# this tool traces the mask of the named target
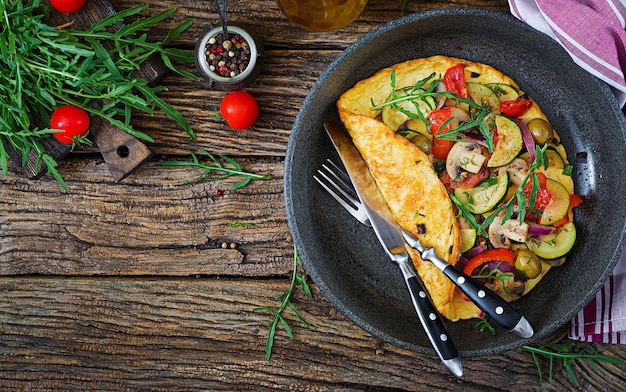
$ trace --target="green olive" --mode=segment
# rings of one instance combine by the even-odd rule
[[[554,135],[554,131],[550,123],[543,119],[539,118],[534,118],[528,122],[527,126],[536,143],[543,145],[553,139]]]
[[[542,267],[541,263],[536,255],[531,251],[527,249],[521,249],[518,253],[515,262],[515,268],[525,274],[527,278],[532,279],[537,277],[541,273]]]
[[[431,145],[427,137],[426,136],[419,133],[414,134],[408,139],[425,153],[427,154],[429,153],[431,149]]]

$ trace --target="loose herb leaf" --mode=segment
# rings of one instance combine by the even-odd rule
[[[291,300],[293,294],[299,283],[307,296],[312,299],[312,294],[309,286],[304,277],[298,274],[298,267],[302,267],[302,262],[294,245],[294,256],[291,283],[287,290],[277,297],[281,302],[278,307],[259,307],[252,309],[255,311],[270,311],[274,312],[274,316],[272,320],[269,324],[269,328],[265,348],[266,355],[265,358],[268,362],[271,356],[276,329],[279,322],[282,325],[290,339],[294,338],[293,332],[287,322],[282,316],[284,310],[288,308],[297,319],[307,327],[311,325],[296,309]]]
[[[250,223],[232,222],[228,224],[228,226],[233,227],[239,227],[241,226],[253,228],[258,228],[259,226],[255,224]]]

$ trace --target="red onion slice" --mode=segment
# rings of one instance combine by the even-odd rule
[[[529,153],[530,161],[529,163],[532,164],[535,160],[536,156],[535,145],[535,141],[526,124],[522,119],[518,118],[517,123],[520,128],[524,144],[526,148]]]
[[[548,226],[535,223],[529,222],[529,230],[528,232],[529,236],[533,237],[537,237],[547,235],[552,233],[557,229],[553,226]]]

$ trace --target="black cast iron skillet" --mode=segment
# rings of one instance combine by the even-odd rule
[[[578,230],[577,243],[563,266],[552,269],[533,291],[514,304],[533,325],[536,332],[532,339],[523,340],[498,327],[495,336],[475,328],[476,320],[448,323],[448,329],[462,355],[469,356],[487,355],[512,349],[547,336],[569,321],[598,291],[618,260],[624,244],[626,213],[624,198],[626,179],[623,168],[626,151],[626,123],[616,101],[606,85],[577,66],[557,43],[508,15],[489,11],[465,8],[461,9],[442,9],[410,15],[392,22],[363,36],[334,60],[316,83],[305,100],[295,122],[287,151],[285,173],[285,196],[289,225],[305,268],[325,296],[349,318],[372,334],[395,345],[420,352],[432,352],[412,308],[400,274],[387,260],[372,230],[356,222],[312,179],[312,175],[326,158],[337,158],[322,126],[323,120],[339,121],[335,103],[338,97],[357,82],[386,67],[408,59],[438,55],[458,57],[491,65],[510,76],[538,103],[560,135],[574,169],[573,175],[577,192],[585,201],[576,210],[575,220]]]

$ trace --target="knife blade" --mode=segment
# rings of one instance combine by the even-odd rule
[[[405,247],[406,242],[399,227],[395,221],[366,164],[350,137],[337,124],[325,121],[324,126],[345,167],[369,218],[376,235],[389,258],[399,266],[411,297],[413,306],[433,348],[443,364],[451,373],[458,377],[462,377],[463,371],[462,362],[457,350],[445,327],[443,321],[433,305],[423,284],[417,275]]]

